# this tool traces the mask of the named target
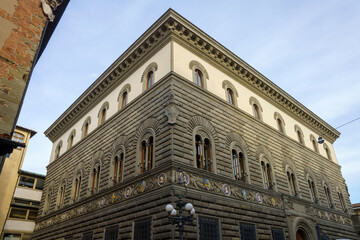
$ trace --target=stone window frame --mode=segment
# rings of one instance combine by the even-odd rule
[[[315,225],[311,220],[301,217],[294,217],[293,223],[289,229],[289,236],[293,236],[293,239],[296,239],[296,234],[300,229],[308,238],[306,239],[317,239],[317,235],[315,227]]]
[[[274,112],[274,119],[276,120],[276,124],[278,129],[280,133],[286,134],[286,125],[285,121],[279,112]],[[279,124],[279,123],[279,119],[281,122],[281,128]]]
[[[119,183],[114,180],[115,162],[115,157],[118,156],[118,158],[122,152],[124,154],[122,176],[121,182],[125,181],[124,180],[125,167],[126,159],[126,152],[128,141],[126,135],[120,135],[113,143],[110,151],[111,153],[111,158],[109,166],[109,175],[108,186],[112,186],[117,183]],[[119,175],[119,171],[117,171],[118,177]]]
[[[131,85],[128,83],[124,85],[120,91],[117,99],[118,105],[118,111],[126,107],[128,103],[129,98],[129,94],[131,91]],[[127,100],[125,106],[124,105],[124,96],[125,92],[127,95]]]
[[[240,152],[241,152],[243,156],[244,174],[245,181],[242,182],[246,183],[250,183],[250,177],[249,172],[250,174],[249,168],[247,152],[242,145],[242,144],[237,141],[233,141],[230,145],[230,157],[233,169],[232,174],[233,179],[236,179],[235,174],[234,166],[233,161],[233,150],[235,150],[237,154]],[[240,180],[242,181],[241,178]]]
[[[296,134],[296,137],[299,144],[300,142],[300,144],[305,146],[304,135],[302,130],[296,123],[294,126],[294,130]]]
[[[288,185],[290,195],[292,195],[291,193],[290,184],[288,178],[287,172],[292,173],[293,173],[295,181],[295,185],[296,195],[293,196],[300,198],[301,198],[301,194],[299,180],[298,176],[297,171],[298,170],[293,161],[288,157],[284,157],[283,160],[283,167],[284,173],[286,177]]]
[[[59,180],[59,185],[56,200],[56,209],[58,209],[64,206],[65,205],[66,195],[66,188],[68,184],[68,173],[66,170],[61,176]],[[63,188],[63,194],[61,194],[61,188]],[[62,200],[61,202],[59,201]]]
[[[61,150],[63,143],[63,142],[61,139],[56,146],[54,154],[54,160],[58,159],[59,158],[61,154]]]
[[[325,151],[326,157],[327,159],[332,161],[332,155],[331,151],[329,147],[326,143],[323,143],[323,147]]]
[[[215,221],[213,222],[217,222],[217,226],[219,231],[219,239],[221,240],[222,238],[222,226],[221,219],[219,217],[215,216],[210,216],[202,214],[197,214],[196,224],[197,234],[197,239],[199,239],[201,238],[201,234],[200,229],[201,228],[200,223],[201,219],[210,219]]]
[[[204,139],[208,139],[210,144],[210,156],[211,172],[213,173],[217,173],[215,145],[215,142],[213,137],[211,133],[206,127],[202,126],[196,126],[193,131],[192,135],[193,143],[193,163],[195,168],[199,168],[197,167],[196,150],[196,136],[200,136],[203,142],[206,140]],[[208,171],[209,170],[201,169],[202,170]]]
[[[264,188],[270,190],[275,190],[275,184],[276,186],[274,179],[274,170],[272,165],[270,161],[265,154],[263,154],[259,157],[260,161],[260,167],[263,183]],[[270,182],[268,178],[267,181],[265,178],[268,174],[269,172],[270,174]],[[266,172],[264,174],[263,169],[263,164],[261,163],[264,163],[265,169]],[[268,188],[267,184],[271,184],[270,185]],[[270,165],[270,170],[268,170],[269,168]]]
[[[101,184],[100,186],[101,180],[101,174],[103,166],[104,152],[101,150],[97,151],[93,155],[89,164],[90,164],[88,180],[87,196],[89,196],[98,192],[101,190]],[[94,188],[93,190],[93,186],[94,184]]]
[[[262,175],[262,180],[264,189],[266,189],[271,190],[276,192],[278,191],[277,186],[276,176],[275,172],[276,168],[274,159],[271,153],[265,146],[261,145],[257,148],[256,152],[256,156],[259,162],[259,168],[261,177]],[[270,165],[270,175],[272,182],[271,180],[272,189],[270,189],[266,188],[265,177],[263,173],[262,162],[264,162],[265,166],[268,164]]]
[[[153,86],[156,82],[156,72],[158,69],[158,64],[156,62],[152,62],[146,67],[141,77],[142,88],[142,92],[144,92],[146,90],[151,88],[152,86],[148,88],[147,85],[148,77],[148,73],[152,71],[153,73]]]
[[[310,140],[313,147],[313,151],[317,153],[319,153],[319,151],[318,142],[313,134],[310,134]]]
[[[71,191],[70,197],[71,195],[70,202],[72,203],[76,202],[80,199],[82,198],[81,193],[82,188],[81,188],[84,181],[84,163],[82,162],[80,162],[75,169],[73,175]],[[79,184],[77,188],[76,185],[76,179],[80,180],[79,181]],[[75,195],[75,190],[77,190],[76,193],[76,198]]]
[[[155,149],[156,145],[155,136],[155,130],[152,128],[148,128],[143,131],[143,132],[141,136],[138,141],[137,145],[137,174],[140,175],[145,173],[151,170],[155,167]],[[151,137],[152,139],[152,156],[151,154],[152,160],[151,169],[148,169],[144,171],[142,168],[142,161],[144,161],[145,166],[148,165],[149,149],[149,144]],[[146,148],[145,159],[142,159],[142,144],[145,140],[146,146],[145,145]]]
[[[295,171],[292,166],[287,165],[285,168],[285,172],[287,179],[289,190],[290,195],[294,196],[295,197],[299,197],[299,188],[298,179]],[[289,173],[291,177],[291,173],[292,175],[293,173],[294,179],[290,179],[293,180],[293,187],[295,188],[295,192],[296,193],[292,194],[292,187],[290,186],[291,182],[290,184],[288,177],[288,173]]]
[[[126,154],[126,149],[124,145],[119,145],[121,146],[118,146],[116,151],[114,155],[111,158],[110,178],[113,182],[114,185],[120,183],[124,181],[124,174]],[[116,175],[116,179],[114,178],[115,174],[115,167],[116,163],[115,162],[116,158],[118,159],[119,163],[117,166]],[[121,154],[123,154],[123,157],[122,162],[123,160],[122,166],[121,163]],[[121,169],[120,165],[121,166],[123,167]]]
[[[322,188],[324,191],[325,198],[327,205],[328,203],[329,208],[334,208],[334,201],[332,191],[330,187],[329,181],[324,179],[322,182]],[[327,188],[328,189],[329,195],[328,197],[325,189]]]
[[[305,173],[305,177],[307,188],[309,191],[310,200],[315,203],[319,204],[320,203],[320,199],[317,184],[317,180],[315,175],[312,170],[308,167],[307,166],[304,170]],[[309,180],[311,184],[311,182],[313,182],[314,192],[315,194],[314,199],[315,197],[314,202],[311,198],[311,195],[310,190],[311,190],[309,186]]]
[[[86,137],[89,133],[89,129],[91,122],[91,116],[88,116],[84,121],[81,129],[82,133],[82,139]],[[87,130],[85,133],[85,129],[87,123]]]
[[[238,92],[237,91],[235,86],[228,80],[224,80],[222,83],[222,87],[225,91],[225,98],[228,103],[237,107],[238,107],[238,104],[237,99],[239,96]],[[228,91],[226,90],[230,89],[232,91],[233,95],[233,103],[231,104],[228,100]]]
[[[109,102],[107,101],[105,101],[100,108],[98,114],[98,126],[99,126],[105,123],[106,122],[109,108]],[[105,108],[105,113],[104,111]]]
[[[349,212],[348,211],[348,207],[346,202],[345,199],[344,195],[340,187],[338,186],[336,186],[336,192],[338,197],[339,205],[341,206],[337,207],[345,213]]]
[[[263,109],[260,103],[255,97],[251,96],[249,99],[249,103],[251,107],[253,114],[254,118],[260,121],[263,121],[263,117],[262,114],[263,113]],[[260,118],[256,118],[255,113],[255,106],[253,105],[256,105],[259,111],[258,112],[258,117]]]
[[[45,215],[45,213],[49,212],[51,207],[51,201],[53,196],[55,183],[54,181],[51,181],[47,188],[47,189],[44,202],[43,209],[43,215]]]
[[[208,88],[207,83],[209,80],[209,76],[208,72],[207,72],[205,67],[199,62],[195,60],[191,60],[189,64],[189,68],[192,72],[192,82],[198,86],[195,82],[195,71],[196,69],[200,70],[203,76],[203,84],[202,88],[207,90]]]
[[[74,144],[74,139],[76,135],[76,129],[74,129],[70,132],[67,142],[67,150],[69,150]]]

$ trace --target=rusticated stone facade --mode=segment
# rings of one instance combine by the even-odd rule
[[[196,85],[193,81],[178,73],[171,62],[168,74],[161,75],[165,65],[159,62],[153,70],[156,76],[154,85],[147,89],[143,87],[142,77],[129,82],[128,92],[135,93],[137,87],[144,91],[132,98],[125,107],[121,108],[102,122],[102,115],[115,107],[113,103],[96,96],[103,91],[109,93],[108,87],[114,89],[117,81],[121,90],[127,86],[126,78],[140,66],[135,63],[146,61],[151,62],[161,47],[170,47],[170,53],[174,54],[174,41],[185,46],[187,42],[176,37],[171,31],[176,31],[171,25],[178,21],[186,21],[170,9],[162,18],[169,28],[160,27],[162,34],[154,34],[152,40],[143,35],[134,46],[144,38],[159,48],[148,49],[146,54],[137,48],[140,58],[134,55],[120,60],[105,72],[112,78],[107,81],[106,74],[93,85],[99,90],[89,88],[84,96],[90,100],[81,99],[45,132],[54,143],[52,160],[48,167],[43,197],[33,239],[81,239],[91,233],[93,239],[104,239],[110,226],[117,229],[116,239],[135,239],[135,222],[151,218],[151,239],[179,239],[178,231],[169,223],[165,209],[167,203],[176,203],[176,194],[186,194],[185,202],[191,202],[196,210],[194,222],[185,226],[185,239],[199,239],[199,221],[203,217],[217,220],[221,239],[240,239],[240,224],[246,223],[255,224],[257,239],[272,239],[272,229],[279,229],[287,239],[296,239],[297,232],[301,231],[306,239],[317,239],[316,227],[320,228],[322,233],[332,238],[360,239],[354,230],[350,216],[352,212],[345,183],[338,164],[309,148],[238,107],[230,104],[222,97]],[[210,142],[211,171],[197,168],[195,141],[196,135],[207,136]],[[240,148],[243,154],[246,182],[235,180],[231,148]],[[141,173],[142,143],[152,137],[153,159],[151,170]],[[81,126],[82,132],[88,120],[86,110],[99,105],[94,111],[99,119],[90,119],[97,127],[84,136],[77,130],[78,141],[72,146],[75,126]],[[329,139],[336,138],[339,133],[309,112],[314,128],[324,129]],[[261,163],[265,158],[272,170],[272,190],[265,189]],[[119,156],[123,161],[123,173],[121,181],[114,181],[115,161]],[[290,167],[295,176],[297,195],[291,195],[287,172]],[[177,170],[179,165],[188,180],[187,191],[178,184],[179,174]],[[314,183],[317,201],[312,201],[308,183],[310,177]],[[332,206],[328,205],[323,186],[329,186]],[[337,196],[337,191],[344,194],[345,210]],[[66,131],[70,132],[67,143],[59,140]],[[209,89],[212,80],[203,69]],[[304,112],[297,120],[301,124],[306,117]],[[248,100],[238,97],[239,105]],[[84,119],[83,123],[76,125],[75,120]],[[156,31],[157,23],[148,31]],[[143,72],[142,68],[137,76],[144,76]],[[197,52],[199,57],[211,61]],[[213,63],[221,72],[225,70]],[[170,55],[170,61],[174,61],[174,55]],[[186,68],[192,71],[190,62]],[[179,26],[178,31],[187,32]],[[126,70],[131,64],[137,66]],[[119,72],[110,73],[121,67]],[[149,150],[149,140],[145,147]],[[67,145],[67,150],[59,153]],[[154,66],[146,62],[145,66]],[[98,181],[96,173],[100,172]]]

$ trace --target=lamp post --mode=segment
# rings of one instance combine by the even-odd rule
[[[177,217],[177,210],[170,204],[166,205],[165,211],[166,210],[167,211],[169,216],[168,217],[169,221],[172,225],[176,224],[179,229],[180,239],[181,240],[183,240],[184,225],[187,223],[192,223],[193,221],[193,216],[195,212],[195,208],[194,210],[192,203],[188,203],[184,205],[183,200],[185,198],[187,191],[185,181],[184,179],[182,182],[185,188],[185,196],[179,195],[175,196],[178,198],[178,203],[177,201],[176,205],[178,208],[179,213]],[[188,215],[187,216],[183,216],[183,207],[185,207],[185,209],[188,213]],[[184,177],[184,175],[179,166],[178,170],[177,171],[183,174]]]

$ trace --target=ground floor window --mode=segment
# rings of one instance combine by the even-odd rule
[[[110,227],[105,229],[105,235],[104,239],[107,240],[117,240],[118,238],[118,227],[116,226],[114,227]]]
[[[151,224],[152,220],[150,219],[144,219],[146,220],[136,221],[134,224],[134,240],[151,240]]]
[[[253,224],[244,223],[240,223],[240,232],[241,240],[257,240],[256,230],[256,226]]]
[[[203,217],[199,217],[198,219],[199,237],[200,240],[209,240],[207,239],[216,240],[220,240],[220,233],[219,220],[217,219]]]
[[[92,240],[93,234],[92,232],[87,232],[89,233],[84,233],[82,237],[82,240]]]
[[[271,230],[272,240],[285,240],[284,232],[282,228],[271,228]]]

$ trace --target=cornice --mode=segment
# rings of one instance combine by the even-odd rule
[[[87,110],[92,103],[98,100],[106,90],[121,82],[120,80],[129,70],[134,65],[143,58],[156,46],[162,43],[169,35],[173,41],[179,41],[186,45],[190,45],[194,49],[206,56],[228,71],[232,72],[243,85],[244,83],[252,89],[262,93],[263,96],[276,104],[281,106],[289,112],[309,126],[317,130],[318,133],[327,140],[332,143],[339,137],[340,133],[315,114],[308,109],[248,64],[219,43],[173,10],[169,9],[110,66],[64,113],[45,131],[46,136],[53,142],[63,133],[67,125],[72,123],[76,118]]]

